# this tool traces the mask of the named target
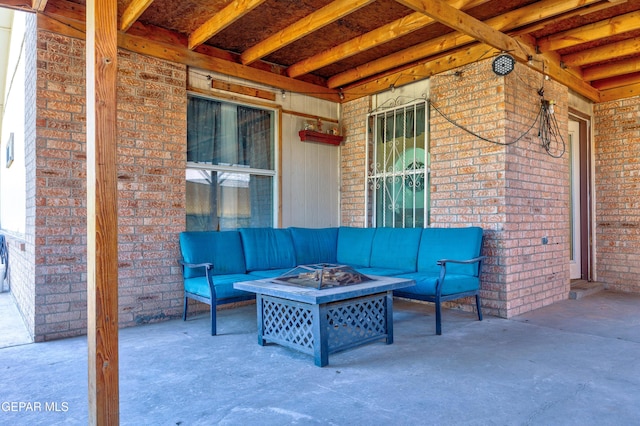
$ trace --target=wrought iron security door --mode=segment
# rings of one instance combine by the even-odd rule
[[[367,202],[369,225],[375,227],[425,227],[429,221],[429,147],[426,129],[428,111],[424,100],[415,102],[369,114],[367,150],[368,167],[367,176]]]

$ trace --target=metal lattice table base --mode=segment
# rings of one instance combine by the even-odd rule
[[[319,366],[328,365],[328,355],[376,340],[385,338],[387,344],[391,344],[393,340],[392,313],[392,292],[386,292],[324,304],[310,304],[259,294],[257,299],[258,319],[258,342],[262,345],[269,341],[314,355],[315,364]]]

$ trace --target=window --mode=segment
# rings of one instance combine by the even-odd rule
[[[421,101],[370,114],[368,122],[368,145],[367,205],[369,209],[369,225],[375,227],[423,227],[429,224],[428,208],[429,204],[429,167],[428,142],[426,136],[426,103]]]
[[[274,226],[275,166],[275,111],[267,110],[189,95],[187,117],[188,126],[187,141],[186,199],[187,230],[219,230],[249,227]]]

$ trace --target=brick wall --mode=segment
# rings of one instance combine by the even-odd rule
[[[483,254],[488,256],[482,278],[483,305],[488,314],[509,317],[567,298],[569,289],[568,260],[568,225],[569,211],[568,154],[557,159],[548,155],[540,145],[537,126],[526,133],[536,119],[541,104],[537,92],[542,81],[540,75],[518,64],[515,72],[505,77],[495,76],[488,60],[465,68],[461,76],[450,73],[431,77],[430,99],[443,115],[432,109],[430,126],[431,178],[431,226],[481,226],[485,231]],[[359,100],[344,104],[344,122],[348,129],[348,137],[342,153],[343,169],[343,225],[363,226],[364,222],[363,207],[365,128],[368,102]],[[568,89],[551,82],[545,82],[547,97],[557,102],[555,115],[563,135],[567,133]],[[452,304],[468,310],[474,309],[472,303],[465,301]],[[449,120],[453,120],[473,134],[453,125]],[[504,145],[525,134],[518,142],[509,146]],[[550,244],[542,245],[542,237],[547,237]],[[481,138],[499,142],[492,143]]]
[[[506,147],[484,141],[464,130],[451,124],[444,116],[453,120],[461,126],[487,139],[505,142],[505,79],[493,75],[490,64],[476,65],[465,69],[460,77],[450,73],[431,78],[430,97],[433,104],[442,114],[432,108],[430,125],[431,179],[431,226],[441,227],[464,226],[481,226],[485,231],[483,254],[489,256],[483,265],[482,292],[483,307],[488,314],[508,317],[507,305],[506,270],[500,259],[507,253],[501,241],[506,219],[506,192],[505,169]],[[472,308],[471,299],[453,304],[468,310]]]
[[[602,103],[594,105],[595,167],[596,180],[595,185],[596,216],[595,220],[596,270],[597,280],[604,283],[607,288],[618,291],[640,293],[640,136],[640,96],[611,102]]]
[[[486,230],[484,253],[488,256],[482,281],[483,304],[491,313],[504,317],[511,317],[565,299],[569,290],[568,259],[568,184],[568,154],[556,159],[545,153],[539,141],[537,125],[528,132],[535,120],[540,107],[540,98],[537,92],[541,83],[540,75],[518,64],[515,71],[504,78],[494,75],[486,61],[465,69],[461,77],[447,75],[433,79],[431,95],[434,102],[444,108],[450,117],[469,128],[480,137],[473,136],[446,122],[436,114],[432,114],[432,172],[433,226],[480,225]],[[545,85],[546,98],[556,100],[555,115],[562,134],[567,134],[568,90],[549,81]],[[481,137],[509,145],[500,145],[482,141]],[[547,237],[550,244],[542,245],[542,237]]]
[[[119,241],[120,321],[124,324],[142,323],[175,316],[181,312],[183,291],[179,265],[178,233],[185,230],[186,104],[186,67],[124,51],[119,51],[118,117]]]
[[[81,329],[86,326],[86,225],[84,105],[84,44],[77,40],[45,32],[38,31],[37,91],[36,181],[35,258],[35,335],[36,341],[81,334]]]
[[[177,234],[184,229],[184,171],[186,159],[186,67],[120,50],[118,57],[118,148],[119,320],[122,327],[180,315],[182,300],[182,285],[177,261],[178,255]],[[37,126],[35,279],[36,293],[35,340],[46,340],[86,333],[86,196],[85,79],[84,41],[44,31],[38,31],[38,59]]]
[[[559,137],[552,138],[549,154],[543,149],[538,133],[540,121],[520,142],[508,148],[506,159],[506,203],[507,213],[504,231],[504,242],[510,249],[503,259],[506,268],[507,318],[567,299],[570,288],[569,264],[570,246],[570,192],[568,138],[568,88],[551,81],[544,81],[544,99],[554,101],[554,115],[559,131]],[[539,74],[519,64],[506,87],[506,106],[507,140],[512,140],[529,128],[540,107],[540,97],[536,91],[543,85]],[[549,242],[543,245],[543,238]]]
[[[370,97],[366,97],[344,104],[342,112],[343,125],[345,130],[345,141],[341,149],[341,226],[364,227],[366,222],[364,197],[365,187],[366,154],[365,150],[366,144],[366,116],[370,110]]]

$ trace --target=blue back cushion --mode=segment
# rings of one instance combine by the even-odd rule
[[[373,267],[397,269],[407,272],[413,272],[417,270],[417,264],[418,250],[422,233],[422,228],[377,228],[373,239],[372,246],[370,266]]]
[[[236,231],[225,231],[221,232],[205,231],[192,231],[180,233],[180,245],[182,256],[185,262],[190,263],[213,263],[214,267],[213,274],[217,275],[230,274],[245,273],[246,269],[242,245],[240,238],[240,234]],[[184,278],[191,278],[205,275],[205,268],[185,268],[184,274]]]
[[[243,228],[239,230],[242,240],[244,250],[246,266],[248,271],[276,269],[283,268],[292,268],[296,266],[296,257],[292,239],[288,229],[261,228]]]
[[[374,228],[364,228],[340,227],[338,231],[337,254],[337,263],[354,266],[369,267],[370,261],[372,244],[376,229]]]
[[[418,258],[418,271],[423,272],[434,272],[439,271],[440,267],[436,264],[439,259],[466,260],[480,256],[482,241],[483,230],[479,227],[467,227],[465,228],[425,228],[422,233]],[[478,272],[478,263],[468,265],[447,264],[447,273],[477,276]]]
[[[336,263],[337,259],[336,256],[338,228],[323,228],[319,229],[290,227],[290,231],[296,255],[296,261],[298,265],[302,265],[322,263]]]

